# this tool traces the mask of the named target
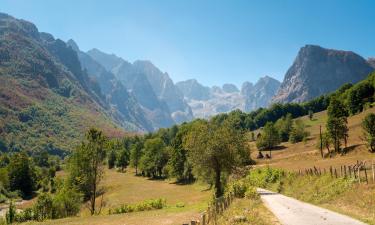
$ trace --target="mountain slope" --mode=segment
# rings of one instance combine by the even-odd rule
[[[124,130],[115,127],[113,120],[120,124],[120,122],[115,120],[98,86],[81,68],[76,53],[62,41],[54,39],[52,35],[45,33],[40,33],[32,23],[22,20],[18,20],[6,14],[0,13],[0,139],[7,144],[7,150],[20,150],[39,151],[45,149],[54,153],[61,154],[73,148],[81,138],[88,127],[93,126],[101,128],[109,135],[124,135]]]
[[[369,57],[368,62],[375,70],[375,58],[370,58]]]
[[[267,76],[260,78],[254,86],[250,83],[244,83],[242,87],[241,92],[245,99],[245,102],[244,111],[248,112],[259,108],[263,108],[268,107],[270,103],[272,98],[276,93],[280,86],[280,82],[277,80],[268,76]]]
[[[355,83],[365,78],[373,69],[365,59],[355,53],[348,51],[341,51],[323,48],[318,46],[306,45],[305,47],[301,48],[293,64],[288,70],[277,94],[273,99],[274,102],[303,102],[324,94],[334,91],[342,85],[346,83]]]
[[[178,82],[177,81],[176,85],[183,94],[185,98],[195,100],[208,100],[210,97],[210,88],[202,85],[196,80],[194,79],[184,81]]]
[[[112,54],[112,55],[104,53],[96,49],[94,49],[87,52],[87,54],[115,75],[117,79],[121,81],[122,83],[127,89],[136,99],[141,106],[147,118],[152,122],[152,126],[156,129],[163,127],[168,127],[174,124],[171,114],[168,107],[166,103],[158,98],[153,89],[145,73],[139,70],[130,63]]]
[[[133,63],[133,66],[137,72],[145,74],[155,93],[159,99],[163,101],[167,104],[170,111],[173,119],[178,123],[192,120],[192,112],[188,104],[185,102],[183,94],[180,91],[174,84],[167,73],[163,73],[149,61],[142,61],[138,60]]]
[[[119,120],[126,122],[130,126],[135,126],[134,130],[135,129],[141,130],[152,131],[153,129],[151,122],[145,116],[143,111],[136,100],[133,96],[129,94],[127,90],[121,82],[117,80],[115,76],[110,72],[109,72],[101,65],[93,59],[87,54],[79,50],[78,46],[73,40],[69,40],[67,43],[72,49],[76,51],[81,64],[83,69],[85,69],[89,75],[96,79],[96,80],[107,100],[113,108],[113,111],[117,111],[119,116]]]

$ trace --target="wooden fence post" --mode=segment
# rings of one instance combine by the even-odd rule
[[[347,176],[346,165],[344,165],[344,176],[346,179]]]
[[[366,182],[368,184],[367,170],[366,165],[364,169]]]
[[[358,182],[361,183],[360,174],[360,168],[358,167],[357,171],[358,169]]]
[[[330,165],[330,174],[332,178],[333,176],[332,165],[331,167]]]
[[[336,168],[334,169],[335,177],[337,178],[338,177],[337,174]]]
[[[375,173],[374,164],[372,160],[372,175],[373,183],[375,183]]]
[[[203,225],[206,225],[206,213],[204,212],[201,217],[201,222],[202,220],[201,224]]]

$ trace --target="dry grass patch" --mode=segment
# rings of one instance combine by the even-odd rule
[[[204,210],[212,196],[212,191],[207,189],[206,185],[199,184],[181,185],[175,184],[170,180],[152,180],[142,177],[138,177],[134,175],[134,171],[130,170],[125,173],[120,173],[113,170],[106,170],[103,185],[106,190],[104,197],[105,206],[102,211],[102,214],[97,216],[90,216],[87,209],[83,207],[80,216],[76,217],[40,222],[31,221],[25,224],[33,225],[37,224],[50,225],[139,225],[168,225],[181,224],[199,217],[200,212]],[[150,199],[155,199],[158,198],[165,198],[167,206],[163,209],[157,210],[112,215],[108,215],[108,209],[118,207],[124,203],[133,204],[141,202]],[[100,196],[98,200],[100,203]]]
[[[332,158],[328,158],[322,159],[319,151],[316,146],[319,139],[319,127],[321,124],[323,132],[325,129],[325,125],[327,118],[326,111],[321,112],[314,114],[314,118],[311,122],[307,116],[301,118],[307,125],[307,131],[309,131],[311,135],[307,141],[294,144],[288,143],[281,143],[282,149],[272,151],[272,160],[264,159],[256,160],[257,165],[260,166],[269,165],[273,167],[282,168],[293,171],[297,171],[300,169],[310,168],[314,166],[322,168],[328,168],[331,166],[341,167],[339,166],[353,164],[358,160],[366,160],[368,161],[375,160],[375,154],[371,154],[367,149],[362,139],[363,132],[361,126],[362,119],[370,112],[375,113],[375,108],[372,108],[354,116],[348,118],[349,137],[348,142],[349,152],[343,156],[339,155]],[[252,158],[255,159],[258,151],[252,151]],[[252,149],[256,149],[255,143],[251,141],[250,145]]]
[[[280,224],[276,218],[262,203],[260,199],[254,199],[240,198],[242,199],[236,198],[233,202],[229,208],[224,212],[222,216],[220,216],[218,220],[218,224],[223,225],[243,225],[247,224],[258,225],[278,225]]]

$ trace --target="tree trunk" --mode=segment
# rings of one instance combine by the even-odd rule
[[[223,195],[222,191],[221,182],[221,170],[218,166],[215,171],[215,193],[216,197],[219,197]]]

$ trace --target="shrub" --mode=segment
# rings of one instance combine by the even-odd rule
[[[255,187],[251,186],[248,186],[248,187],[245,193],[245,197],[248,199],[258,199],[260,198],[258,193]]]
[[[82,194],[81,194],[73,188],[67,187],[63,187],[62,189],[58,190],[53,200],[53,210],[54,208],[53,217],[56,218],[62,218],[70,216],[74,216],[77,215],[80,209],[81,204],[82,200]]]
[[[230,186],[228,191],[233,193],[235,197],[240,198],[246,197],[245,196],[245,192],[247,191],[248,187],[248,186],[244,181],[240,180],[239,181],[233,182]]]
[[[33,208],[35,215],[36,220],[41,221],[45,220],[46,219],[51,219],[53,214],[53,200],[49,193],[42,193],[38,198],[38,199]]]
[[[161,209],[166,206],[166,202],[165,199],[160,198],[158,199],[153,199],[147,200],[143,202],[136,204],[131,205],[129,204],[124,204],[117,208],[111,209],[109,209],[109,214],[118,214],[134,212],[143,211],[147,211],[155,209]]]

